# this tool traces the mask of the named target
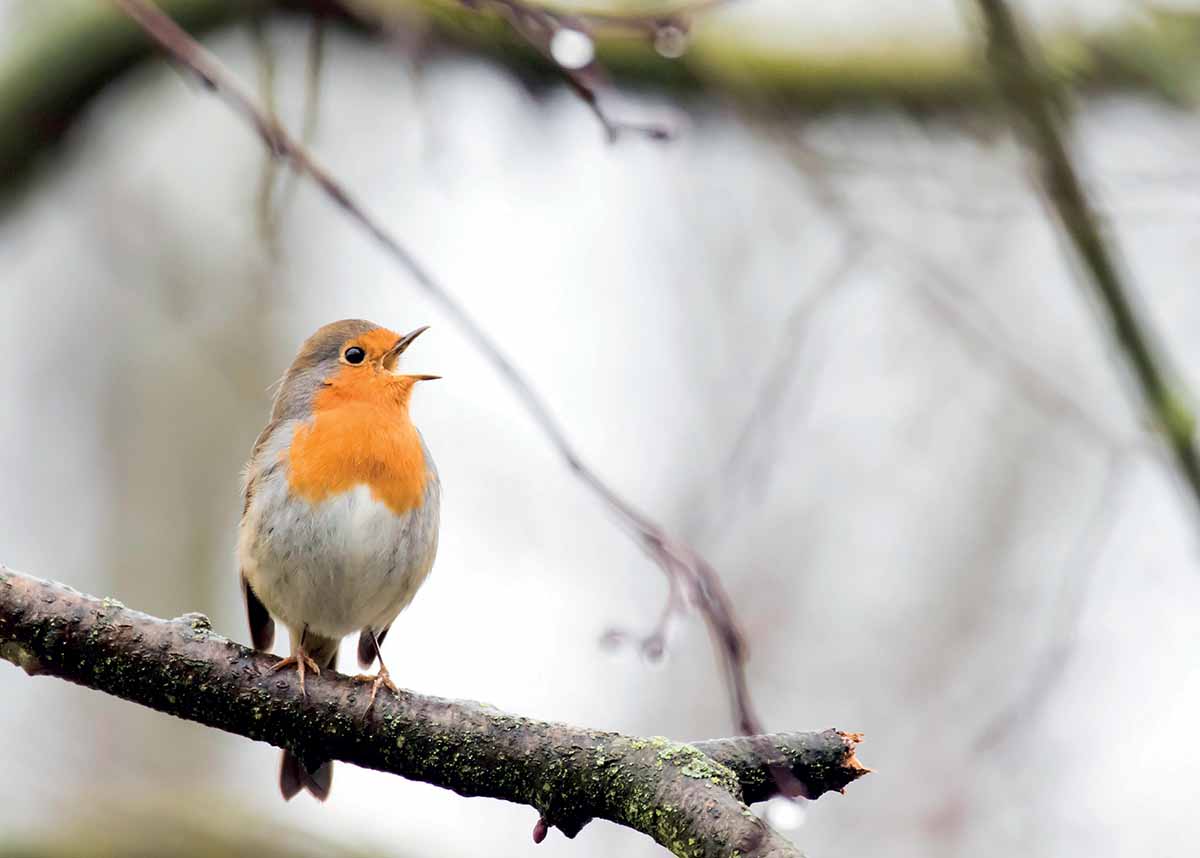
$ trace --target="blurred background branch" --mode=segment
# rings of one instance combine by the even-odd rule
[[[682,93],[701,91],[773,111],[829,109],[867,104],[901,104],[927,111],[986,105],[991,99],[988,77],[966,45],[948,38],[779,47],[750,40],[719,19],[718,9],[685,18],[667,8],[664,13],[629,16],[597,15],[582,19],[594,26],[596,62],[619,84]],[[62,0],[36,18],[18,50],[0,56],[0,175],[6,185],[51,141],[57,139],[81,106],[107,82],[148,54],[149,42],[107,3],[94,0]],[[157,5],[191,31],[199,32],[268,10],[319,14],[368,34],[425,33],[520,70],[529,79],[560,79],[562,68],[485,2],[478,11],[456,0],[163,0]],[[1061,31],[1041,38],[1047,76],[1081,90],[1141,89],[1173,102],[1190,103],[1196,98],[1200,67],[1200,13],[1152,9],[1145,15],[1101,31]],[[567,20],[580,20],[568,10],[560,14]]]
[[[1094,295],[1107,314],[1116,343],[1136,381],[1155,426],[1169,446],[1178,473],[1200,511],[1200,456],[1195,445],[1196,420],[1193,411],[1193,396],[1185,389],[1182,379],[1166,368],[1159,346],[1137,306],[1137,300],[1109,238],[1105,236],[1080,179],[1066,139],[1066,109],[1051,86],[1052,76],[1036,49],[1025,44],[1030,41],[1005,0],[978,0],[988,36],[988,55],[1013,116],[1016,129],[1029,148],[1053,214],[1068,237]]]
[[[683,744],[656,737],[644,739],[521,718],[474,702],[441,700],[407,692],[385,695],[368,708],[365,686],[328,670],[301,685],[296,675],[272,671],[274,658],[215,635],[203,614],[190,614],[168,621],[132,611],[113,599],[98,599],[0,566],[0,657],[34,675],[56,676],[163,712],[289,749],[307,761],[339,760],[444,787],[465,796],[483,796],[532,805],[540,812],[540,827],[557,826],[572,838],[595,817],[640,830],[682,858],[736,854],[747,856],[800,856],[800,852],[750,813],[743,801],[767,799],[776,792],[760,746],[770,747],[811,799],[842,788],[868,771],[854,758],[859,736],[832,730]]]

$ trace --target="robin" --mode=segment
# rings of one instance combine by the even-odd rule
[[[400,357],[426,327],[401,335],[364,320],[343,320],[324,326],[305,341],[275,394],[270,420],[256,440],[245,474],[244,506],[236,549],[253,647],[268,651],[273,644],[275,618],[288,627],[292,653],[272,669],[296,668],[303,694],[306,673],[335,668],[340,641],[348,634],[359,632],[357,655],[363,670],[379,659],[377,675],[355,677],[372,683],[368,713],[381,686],[396,692],[379,650],[395,617],[409,604],[432,568],[438,543],[440,487],[434,462],[408,411],[415,383],[439,377],[399,373]],[[280,790],[287,800],[304,788],[322,802],[329,795],[332,762],[309,766],[285,749],[280,772]]]

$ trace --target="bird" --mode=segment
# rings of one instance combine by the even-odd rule
[[[270,652],[277,619],[289,630],[291,654],[273,665],[272,672],[294,667],[304,696],[306,673],[335,668],[340,643],[345,636],[358,632],[357,658],[364,671],[378,658],[377,674],[354,677],[372,684],[364,718],[370,712],[381,687],[397,693],[379,650],[394,620],[408,606],[432,569],[438,545],[441,487],[435,463],[409,412],[414,386],[440,376],[401,374],[398,364],[407,349],[429,326],[402,335],[361,318],[325,324],[305,341],[275,391],[268,424],[258,436],[243,475],[244,501],[236,552],[253,648]],[[333,762],[304,760],[284,749],[278,783],[285,801],[306,790],[321,802],[329,796]]]

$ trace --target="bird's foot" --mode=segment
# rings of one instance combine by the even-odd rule
[[[311,669],[316,675],[320,675],[320,668],[314,660],[300,647],[295,654],[279,661],[270,667],[270,672],[274,673],[282,669],[293,667],[297,670],[302,697],[306,697],[305,681],[306,669]]]
[[[372,683],[370,698],[364,714],[364,718],[369,714],[374,704],[380,686],[388,688],[394,694],[398,694],[399,690],[392,680],[381,660],[379,669],[376,675],[360,674],[352,678],[356,681]]]

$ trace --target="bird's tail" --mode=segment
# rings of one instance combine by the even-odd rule
[[[280,790],[285,800],[290,800],[303,789],[307,790],[318,800],[323,802],[328,798],[332,779],[332,761],[326,761],[318,766],[313,772],[309,772],[300,759],[287,750],[283,750],[279,778]]]
[[[332,779],[332,761],[321,762],[310,771],[300,759],[289,750],[283,750],[279,778],[280,791],[285,800],[290,800],[302,790],[306,790],[322,803],[328,798]],[[317,637],[308,631],[301,636],[293,636],[294,641],[302,637],[305,651],[323,670],[336,668],[339,640]],[[293,643],[293,655],[296,648]]]

